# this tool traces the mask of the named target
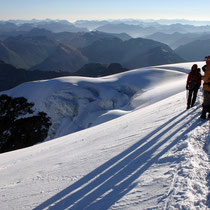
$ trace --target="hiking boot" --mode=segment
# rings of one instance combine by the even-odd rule
[[[202,119],[206,119],[206,114],[207,112],[205,108],[203,108],[202,113],[200,117]]]

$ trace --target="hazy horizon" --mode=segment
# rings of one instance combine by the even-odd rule
[[[199,2],[194,0],[184,0],[186,1],[178,0],[175,2],[169,2],[165,0],[156,1],[152,0],[148,1],[134,0],[126,1],[128,0],[108,0],[104,1],[92,0],[87,1],[83,0],[79,0],[75,1],[71,0],[35,0],[6,0],[0,0],[1,7],[0,8],[0,20],[16,20],[45,19],[47,18],[52,19],[67,20],[74,23],[77,20],[94,20],[137,19],[152,19],[157,20],[164,19],[168,19],[172,20],[177,19],[182,19],[194,21],[206,21],[210,20],[210,15],[209,11],[210,5],[210,0],[200,0]]]
[[[210,25],[210,21],[208,20],[199,20],[181,19],[137,19],[131,18],[113,19],[80,19],[73,21],[72,21],[65,19],[52,19],[48,18],[42,19],[33,18],[31,19],[4,19],[6,20],[0,19],[0,21],[6,22],[21,23],[21,24],[26,23],[34,22],[49,21],[68,21],[69,23],[73,23],[73,24],[80,21],[94,21],[98,22],[103,21],[107,21],[111,23],[114,22],[118,22],[118,21],[123,23],[123,22],[127,24],[137,24],[141,22],[150,23],[155,22],[163,25],[180,24],[187,25],[203,26]]]
[[[199,22],[210,22],[210,20],[205,20],[193,19],[175,18],[156,18],[158,19],[150,18],[145,19],[137,18],[114,18],[116,19],[108,18],[107,19],[103,18],[94,19],[92,18],[87,18],[71,20],[62,18],[51,18],[45,17],[47,18],[22,18],[4,19],[0,18],[0,21],[20,20],[26,21],[30,21],[34,20],[38,21],[49,20],[54,20],[54,21],[58,20],[60,21],[65,20],[70,22],[83,21],[110,21],[125,20],[129,20],[146,21],[160,21],[164,20],[175,21],[189,21],[194,22],[192,21]]]

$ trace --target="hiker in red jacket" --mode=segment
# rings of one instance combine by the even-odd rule
[[[201,75],[200,70],[197,65],[198,64],[194,64],[191,68],[191,71],[188,76],[186,85],[186,89],[190,91],[189,92],[187,102],[187,109],[189,109],[189,108],[194,106],[196,100],[197,94],[201,84]]]

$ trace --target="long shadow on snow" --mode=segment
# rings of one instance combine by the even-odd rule
[[[201,121],[196,120],[190,127],[186,128],[186,125],[181,126],[167,135],[167,134],[172,128],[176,128],[186,117],[186,114],[176,121],[176,119],[185,113],[184,111],[168,121],[143,138],[141,140],[113,158],[100,166],[73,184],[39,205],[35,210],[46,208],[55,209],[63,209],[67,208],[76,209],[100,209],[106,209],[111,206],[128,192],[134,188],[136,184],[133,182],[153,164],[163,155],[169,150],[191,130],[197,126]],[[154,156],[154,152],[169,141],[176,134],[183,129],[183,131],[181,135],[163,148],[164,149]],[[186,124],[193,122],[191,117]],[[191,111],[195,113],[195,110]],[[105,193],[106,195],[102,197]]]

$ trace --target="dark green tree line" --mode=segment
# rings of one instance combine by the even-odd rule
[[[36,115],[30,115],[34,113],[32,107],[35,105],[32,103],[30,103],[23,97],[12,98],[12,97],[5,95],[0,95],[0,153],[14,150],[26,147],[31,146],[39,142],[41,142],[47,137],[49,128],[51,125],[50,119],[45,112],[40,112]]]

